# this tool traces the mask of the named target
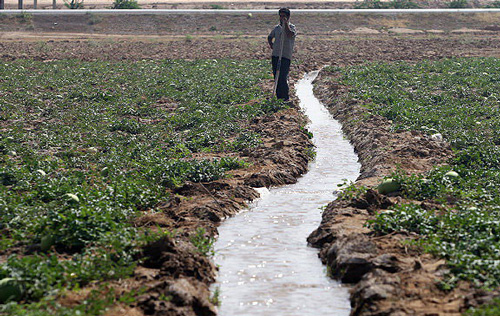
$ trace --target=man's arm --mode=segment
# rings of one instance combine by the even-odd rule
[[[273,28],[269,34],[267,39],[268,41],[269,46],[272,50],[273,48],[273,39],[275,36],[276,28]]]
[[[273,49],[273,37],[270,33],[267,38],[268,42],[270,48]]]

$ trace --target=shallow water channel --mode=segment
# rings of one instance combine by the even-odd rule
[[[261,191],[261,198],[252,203],[248,209],[233,217],[226,220],[219,228],[219,237],[215,246],[215,262],[219,267],[219,275],[214,289],[218,287],[220,302],[219,315],[234,316],[248,315],[257,316],[270,315],[274,316],[315,315],[349,315],[350,305],[347,289],[327,276],[325,267],[318,258],[318,250],[307,246],[306,238],[321,222],[321,208],[335,198],[333,192],[344,179],[355,181],[359,174],[359,166],[352,147],[342,134],[340,124],[332,118],[325,108],[314,96],[312,82],[317,75],[317,71],[308,74],[296,84],[296,92],[300,100],[300,106],[311,121],[308,128],[314,135],[313,141],[317,151],[316,159],[310,163],[308,173],[301,177],[296,184]]]

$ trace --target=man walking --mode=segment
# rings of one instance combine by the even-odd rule
[[[280,23],[274,27],[268,36],[268,41],[269,45],[272,50],[272,60],[273,74],[277,82],[276,91],[276,97],[285,101],[288,101],[289,97],[288,77],[296,33],[295,26],[289,23],[290,15],[290,10],[287,8],[281,8],[279,11]],[[277,78],[277,73],[279,77]]]

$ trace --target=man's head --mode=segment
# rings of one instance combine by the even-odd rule
[[[279,11],[280,18],[282,17],[286,17],[288,20],[290,17],[290,10],[287,8],[283,8],[279,9]]]

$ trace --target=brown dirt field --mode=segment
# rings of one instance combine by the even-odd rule
[[[137,269],[133,278],[116,282],[111,290],[117,294],[144,286],[148,289],[131,306],[115,306],[107,315],[216,315],[216,308],[209,300],[208,286],[214,281],[216,269],[211,261],[191,250],[188,237],[195,227],[203,226],[212,234],[216,234],[216,227],[223,218],[234,214],[257,195],[252,187],[276,185],[294,182],[307,168],[309,141],[301,128],[305,122],[302,114],[295,108],[255,120],[249,127],[266,135],[264,144],[256,150],[240,154],[255,163],[252,169],[234,172],[233,178],[204,184],[187,184],[174,192],[178,198],[163,206],[164,213],[154,216],[146,214],[135,223],[142,226],[158,225],[183,230],[176,238],[167,238],[144,249],[144,255],[151,258]],[[276,19],[268,15],[241,16],[231,15],[215,18],[211,16],[104,16],[90,14],[82,16],[0,16],[0,60],[8,61],[23,58],[46,60],[74,58],[85,60],[132,60],[174,58],[195,59],[200,58],[267,59],[270,53],[265,38]],[[486,301],[487,297],[463,283],[454,291],[445,293],[436,288],[434,281],[444,268],[443,261],[404,246],[403,241],[416,236],[400,234],[376,237],[362,225],[376,210],[385,209],[391,204],[401,202],[398,198],[381,196],[374,191],[370,191],[358,200],[332,202],[324,212],[322,224],[308,240],[321,249],[321,257],[342,281],[356,284],[352,290],[353,315],[457,315],[467,307]],[[317,69],[327,64],[340,66],[380,61],[438,59],[459,56],[500,56],[500,13],[487,14],[363,15],[292,15],[292,21],[299,31],[292,69],[292,83],[305,72]],[[344,91],[327,72],[318,82],[317,94],[343,124],[344,131],[354,145],[362,164],[362,174],[358,182],[371,187],[399,163],[409,172],[423,172],[452,154],[446,144],[436,143],[416,133],[391,133],[388,128],[390,123],[379,117],[359,118],[365,116],[355,100],[348,104],[336,104],[335,99]],[[86,297],[84,292],[69,295],[60,300],[65,305],[79,304]],[[390,161],[386,158],[389,154],[400,158]],[[168,302],[161,297],[172,297]]]
[[[138,0],[137,2],[142,9],[277,9],[280,7],[288,7],[291,9],[349,9],[363,1],[349,0],[338,0],[334,1],[328,0],[314,0],[305,2],[301,1],[282,1],[278,2],[271,0],[256,0],[250,1],[236,0],[230,1],[222,0],[198,0],[194,1],[172,0]],[[112,7],[114,0],[83,0],[84,9],[104,9]],[[420,8],[447,8],[447,1],[435,0],[417,0],[413,2],[418,4]],[[53,0],[37,0],[37,9],[53,9]],[[482,7],[493,2],[486,0],[476,0],[469,3],[469,7]],[[5,5],[5,9],[18,9],[18,1],[14,0],[4,0]],[[23,9],[34,9],[34,1],[23,1]],[[56,0],[56,9],[67,9],[64,0]],[[387,0],[381,1],[386,3]]]
[[[295,9],[302,8],[306,9],[329,8],[350,8],[355,3],[351,0],[330,1],[326,0],[316,0],[305,2],[284,1],[279,3],[263,0],[246,1],[240,0],[231,1],[203,0],[190,1],[168,0],[159,1],[153,0],[139,0],[137,1],[141,9],[270,9],[274,9],[283,6]],[[112,7],[114,0],[83,0],[84,9],[104,9]],[[53,4],[52,0],[37,0],[37,9],[53,9]],[[14,0],[5,0],[5,9],[18,9],[18,1]],[[24,1],[23,9],[32,9],[34,6],[34,1]],[[62,0],[56,0],[56,9],[66,9]],[[426,1],[427,6],[432,4]]]

